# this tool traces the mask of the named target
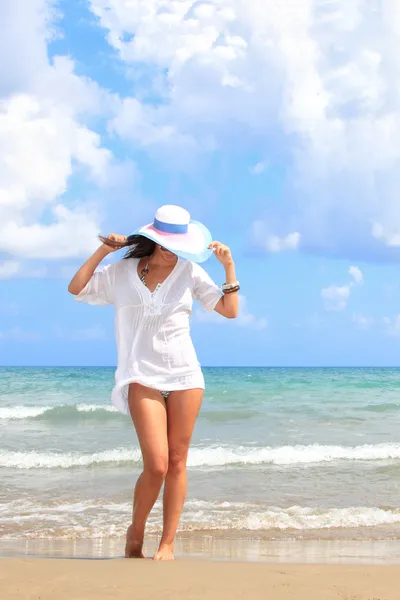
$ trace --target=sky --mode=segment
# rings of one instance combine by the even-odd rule
[[[240,316],[232,322],[194,307],[191,330],[201,364],[208,366],[400,366],[400,292],[398,263],[400,258],[400,55],[400,3],[396,0],[295,0],[283,3],[276,0],[68,0],[2,0],[0,7],[0,365],[115,365],[113,308],[79,305],[66,290],[71,276],[97,247],[97,234],[128,233],[151,221],[158,206],[178,203],[210,228],[214,238],[231,246],[241,287]],[[213,256],[204,266],[217,283],[224,283],[224,271]]]

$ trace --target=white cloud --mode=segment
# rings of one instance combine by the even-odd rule
[[[373,237],[382,242],[389,247],[400,247],[400,230],[396,224],[395,226],[395,230],[393,230],[393,227],[388,225],[386,228],[380,223],[376,222],[372,224],[372,233]]]
[[[374,318],[368,315],[365,315],[361,313],[357,313],[353,315],[352,320],[358,329],[365,331],[370,329],[374,324],[375,322]]]
[[[96,239],[98,228],[95,217],[88,212],[80,210],[71,211],[63,205],[55,205],[51,212],[55,220],[54,224],[48,225],[38,223],[26,225],[10,221],[0,228],[1,241],[0,246],[1,250],[9,253],[16,257],[43,258],[50,260],[61,258],[76,258],[90,253],[100,244]]]
[[[1,11],[3,16],[0,20],[0,64],[0,95],[5,97],[10,94],[21,92],[28,86],[34,85],[37,73],[43,69],[43,65],[47,63],[47,42],[55,36],[51,26],[54,16],[54,2],[47,0],[31,0],[27,3],[22,0],[2,0]]]
[[[257,317],[248,310],[247,304],[247,300],[245,296],[239,296],[239,314],[237,320],[237,324],[242,327],[250,328],[256,330],[262,330],[268,328],[268,321],[266,317]]]
[[[252,228],[252,237],[253,243],[270,253],[279,253],[285,251],[293,251],[299,248],[301,241],[301,234],[298,232],[293,232],[282,236],[272,235],[270,231],[272,227],[261,220],[253,221]]]
[[[9,279],[13,277],[18,274],[21,268],[20,262],[12,260],[8,260],[3,262],[3,264],[0,264],[0,279]]]
[[[28,261],[23,262],[11,260],[0,263],[0,280],[13,279],[40,279],[44,278],[53,279],[71,280],[73,276],[80,267],[80,262],[73,264],[62,264],[55,262],[50,263],[45,266],[41,265],[39,261]],[[62,248],[67,244],[67,240],[57,251],[56,256],[62,257]]]
[[[354,266],[351,266],[348,271],[348,272],[353,279],[355,285],[362,285],[364,281],[364,279],[363,274],[359,268]]]
[[[60,327],[56,328],[55,332],[58,338],[67,341],[103,341],[107,339],[107,335],[105,330],[101,325],[96,325],[91,327],[76,329],[67,329]]]
[[[119,114],[110,122],[109,127],[110,131],[116,133],[120,136],[132,140],[145,147],[160,146],[177,146],[181,148],[186,152],[191,149],[195,150],[197,145],[194,139],[190,136],[181,133],[178,128],[172,125],[163,123],[163,113],[162,109],[156,112],[152,108],[148,108],[144,106],[137,100],[133,98],[126,98],[121,101]]]
[[[7,260],[0,264],[0,280],[3,279],[3,280],[17,277],[22,278],[41,278],[46,276],[47,272],[47,267],[25,267],[21,262],[13,260]]]
[[[238,326],[258,330],[262,330],[268,328],[268,320],[264,317],[257,317],[248,310],[246,297],[239,295],[239,312],[238,316],[233,322]],[[223,317],[214,311],[210,312],[206,312],[201,309],[197,309],[196,313],[196,317],[199,322],[210,323],[217,325],[221,325],[226,324],[231,321]]]
[[[109,160],[109,152],[101,148],[98,135],[79,125],[62,107],[48,106],[46,101],[38,99],[30,95],[19,95],[3,101],[0,116],[0,151],[3,159],[0,163],[0,207],[2,219],[0,226],[0,251],[16,256],[32,258],[52,258],[83,255],[93,248],[93,237],[99,230],[98,218],[94,211],[69,209],[58,200],[67,189],[68,181],[73,172],[73,162],[87,167],[90,175],[94,177],[106,171]],[[40,224],[41,215],[47,208],[53,212],[53,222],[49,224]],[[80,235],[76,236],[77,228]]]
[[[259,175],[263,173],[265,171],[266,167],[266,163],[262,161],[257,163],[252,167],[251,166],[250,172],[254,175]]]
[[[393,337],[400,337],[400,314],[397,314],[392,317],[385,317],[383,320],[385,331],[387,334]]]
[[[349,300],[352,288],[355,286],[362,285],[364,280],[361,270],[357,267],[351,266],[348,271],[348,272],[352,279],[349,283],[339,286],[335,284],[321,290],[321,296],[324,302],[325,311],[340,311],[345,309]]]
[[[299,232],[295,232],[287,235],[283,237],[275,236],[271,236],[267,237],[265,241],[265,245],[268,251],[272,253],[279,253],[286,250],[296,250],[299,246],[301,240],[301,236]]]
[[[338,286],[332,285],[328,287],[321,290],[321,296],[324,302],[324,306],[326,310],[331,311],[340,311],[345,309],[347,305],[350,295],[350,286],[348,285]]]
[[[287,236],[287,214],[291,215],[291,231],[300,231],[302,236],[301,250],[345,256],[399,256],[400,228],[400,207],[397,196],[399,187],[400,133],[400,55],[398,51],[400,20],[398,0],[378,2],[338,0],[323,2],[316,0],[245,2],[241,0],[185,0],[167,3],[163,0],[91,0],[92,9],[107,32],[108,40],[129,68],[142,69],[149,65],[154,76],[145,80],[151,82],[139,90],[138,97],[125,100],[113,125],[118,134],[147,147],[168,145],[184,149],[173,154],[177,162],[191,150],[208,152],[245,137],[261,155],[272,161],[284,152],[288,159],[285,191],[281,204],[268,210],[277,220],[274,232],[279,238]]]
[[[85,124],[90,117],[112,115],[116,108],[118,100],[89,79],[75,75],[73,61],[66,57],[57,57],[49,61],[47,45],[54,35],[55,3],[51,0],[30,0],[29,5],[23,0],[4,0],[0,9],[0,251],[16,259],[45,259],[74,258],[88,255],[96,245],[96,236],[100,228],[100,210],[98,206],[85,204],[84,198],[80,197],[78,209],[71,195],[65,199],[72,176],[78,175],[81,181],[93,186],[107,186],[109,177],[113,178],[120,167],[109,150],[102,146],[100,135]]]

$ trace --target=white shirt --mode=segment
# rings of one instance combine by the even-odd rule
[[[152,293],[141,281],[138,274],[138,259],[124,259],[118,262],[104,267],[95,272],[84,289],[76,297],[77,301],[103,306],[113,304],[116,312],[115,323],[118,358],[118,363],[115,375],[115,385],[111,397],[113,405],[123,413],[129,414],[128,401],[128,385],[133,382],[162,391],[169,391],[199,388],[204,389],[204,379],[190,335],[190,318],[192,311],[193,300],[199,300],[205,311],[212,311],[222,296],[222,291],[212,280],[202,267],[197,264],[180,259],[167,279]]]

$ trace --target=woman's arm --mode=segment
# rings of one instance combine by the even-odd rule
[[[225,270],[225,284],[233,284],[237,283],[235,271],[235,267],[231,252],[229,247],[218,242],[213,242],[209,247],[214,249],[214,253],[216,257],[221,263]],[[239,300],[238,291],[230,293],[226,293],[217,304],[215,308],[215,311],[225,317],[232,319],[238,317],[239,307]]]
[[[85,263],[79,269],[71,281],[68,287],[69,292],[74,295],[78,295],[85,287],[93,275],[100,262],[110,253],[120,248],[108,246],[104,242]],[[111,234],[108,238],[114,242],[121,242],[122,245],[126,238],[127,237],[115,234]]]

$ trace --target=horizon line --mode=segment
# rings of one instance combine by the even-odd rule
[[[400,368],[400,365],[235,365],[202,365],[202,369],[353,369],[357,368],[361,369],[370,368],[383,369]],[[71,369],[75,368],[92,369],[98,368],[113,369],[117,369],[116,365],[43,365],[0,365],[0,369],[13,368],[62,368]]]

